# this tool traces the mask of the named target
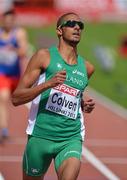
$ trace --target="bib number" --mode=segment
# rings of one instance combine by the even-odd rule
[[[46,106],[46,110],[48,110],[58,114],[66,116],[72,119],[76,119],[77,117],[79,105],[80,95],[80,91],[76,89],[71,87],[64,84],[63,84],[53,88],[52,87]]]

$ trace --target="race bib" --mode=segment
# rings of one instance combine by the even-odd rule
[[[53,88],[52,87],[46,106],[46,110],[48,110],[58,114],[66,116],[72,119],[76,119],[77,117],[79,107],[80,93],[81,95],[80,90],[78,90],[67,85],[63,84]]]

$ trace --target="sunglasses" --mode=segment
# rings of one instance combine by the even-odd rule
[[[84,29],[84,25],[83,22],[79,21],[71,20],[67,20],[69,21],[65,21],[59,26],[62,27],[68,27],[72,28],[76,26],[77,24],[79,26],[82,31]]]

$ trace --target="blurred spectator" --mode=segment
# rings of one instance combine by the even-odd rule
[[[13,8],[13,4],[14,0],[0,0],[0,14],[2,14],[12,8]]]
[[[121,38],[120,45],[119,52],[122,57],[127,57],[127,35],[125,35]]]
[[[20,64],[20,60],[26,57],[27,47],[28,47],[27,36],[26,32],[24,28],[18,27],[16,26],[15,21],[15,14],[14,10],[9,10],[2,15],[2,22],[0,30],[0,142],[1,142],[9,136],[7,119],[8,121],[8,104],[10,97],[11,93],[16,87],[20,77],[21,71]]]
[[[101,68],[105,73],[111,73],[113,70],[115,66],[115,61],[113,55],[113,54],[109,48],[98,45],[96,45],[94,49],[94,53],[97,59],[97,61],[98,61]]]

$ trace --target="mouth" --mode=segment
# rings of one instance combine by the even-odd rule
[[[80,33],[78,32],[74,32],[73,35],[76,36],[80,37]]]

